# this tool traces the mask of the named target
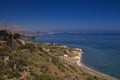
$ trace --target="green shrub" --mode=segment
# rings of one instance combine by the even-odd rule
[[[36,80],[59,80],[54,77],[46,74],[45,74],[41,74],[40,77],[35,79]]]
[[[19,78],[21,76],[19,72],[17,71],[13,71],[15,72],[7,72],[8,76],[8,78]]]
[[[32,44],[28,43],[28,44],[23,45],[17,48],[20,49],[30,49],[28,50],[33,51],[35,48],[36,47]]]
[[[89,77],[86,78],[86,80],[97,80],[95,79],[94,78],[89,76]]]
[[[45,73],[50,69],[46,66],[42,66],[40,67],[41,71],[41,72]]]

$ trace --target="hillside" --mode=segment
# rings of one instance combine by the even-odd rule
[[[17,38],[15,38],[13,42],[12,40],[12,44],[17,44],[20,46],[16,46],[12,47],[5,43],[1,43],[4,40],[1,40],[0,44],[0,80],[105,80],[100,77],[87,73],[80,68],[76,63],[77,60],[81,59],[82,52],[81,49],[71,48],[61,45],[57,44],[43,43],[32,43],[28,42],[24,44],[24,45],[17,41]],[[10,41],[9,43],[11,43]]]
[[[76,51],[75,49],[62,47],[60,45],[56,45],[45,43],[36,43],[32,44],[30,43],[23,46],[18,47],[18,49],[16,50],[12,50],[8,47],[4,47],[0,46],[0,79],[3,80],[18,80],[16,79],[23,80],[103,80],[101,79],[86,73],[80,69],[77,65],[74,65],[68,62],[63,59],[62,59],[58,56],[62,56],[64,55],[66,50],[72,51]],[[46,50],[50,49],[49,50],[49,51]]]

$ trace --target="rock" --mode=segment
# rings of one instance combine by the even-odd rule
[[[27,43],[23,40],[19,39],[17,40],[23,45],[25,45]]]
[[[69,55],[64,55],[64,58],[67,58],[68,56]]]
[[[5,66],[9,60],[9,56],[4,56],[3,58],[4,60]]]

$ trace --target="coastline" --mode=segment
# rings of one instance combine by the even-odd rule
[[[71,56],[66,55],[68,56],[64,56],[64,58],[63,59],[69,62],[71,62],[69,63],[74,65],[75,63],[77,66],[78,67],[82,70],[84,71],[82,72],[88,73],[94,76],[101,78],[103,78],[103,80],[119,80],[113,77],[103,73],[95,70],[81,63],[82,59],[82,56],[83,52],[81,48],[75,48],[74,47],[75,51],[70,51],[72,52],[67,51],[68,54],[74,54]]]
[[[87,65],[82,64],[80,60],[77,60],[77,63],[78,67],[79,67],[84,71],[90,74],[100,77],[102,77],[107,80],[119,80],[115,78],[100,72],[86,66]]]
[[[81,48],[72,48],[76,50],[74,51],[75,50],[72,51],[66,50],[66,54],[62,56],[60,56],[60,58],[65,60],[69,62],[71,63],[69,64],[73,63],[71,64],[75,64],[79,67],[80,67],[81,70],[83,70],[83,72],[88,73],[94,76],[101,78],[103,78],[103,80],[119,80],[113,77],[103,73],[95,70],[81,63],[82,59],[82,54],[84,53]],[[70,48],[67,46],[63,45],[59,45],[59,47],[67,49],[65,48]],[[74,54],[70,56],[72,57],[69,57],[70,54],[72,54]],[[56,45],[56,43],[51,44],[54,45]],[[69,55],[68,55],[68,54],[69,54]]]

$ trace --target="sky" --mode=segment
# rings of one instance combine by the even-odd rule
[[[77,32],[98,31],[107,31],[120,32],[120,0],[0,0],[0,22],[15,23],[13,24],[21,25],[25,27],[33,30],[42,31],[68,31]]]

